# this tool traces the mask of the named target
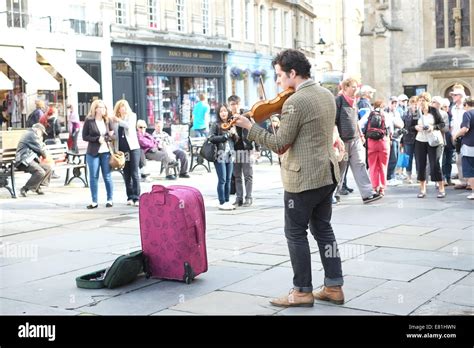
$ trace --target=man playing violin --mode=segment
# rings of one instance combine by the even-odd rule
[[[248,139],[260,144],[281,155],[281,173],[284,191],[285,224],[284,228],[294,275],[293,280],[293,287],[288,295],[269,301],[272,305],[283,307],[312,307],[315,299],[329,301],[338,304],[344,303],[342,267],[336,241],[330,221],[332,212],[332,194],[340,178],[338,163],[333,146],[333,128],[335,123],[336,107],[334,98],[328,90],[321,87],[309,78],[311,65],[302,52],[290,48],[279,53],[272,62],[277,78],[277,84],[284,89],[292,88],[296,91],[283,104],[279,131],[274,135],[244,117],[237,116],[236,125],[249,130]],[[325,273],[324,286],[320,291],[313,291],[310,250],[307,235],[308,224],[311,233],[317,241]]]

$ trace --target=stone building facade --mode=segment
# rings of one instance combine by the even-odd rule
[[[474,6],[472,0],[365,0],[365,20],[362,32],[362,83],[370,84],[377,89],[376,97],[384,98],[402,93],[412,96],[426,90],[433,95],[449,96],[449,92],[455,83],[461,83],[465,88],[468,95],[474,90]]]

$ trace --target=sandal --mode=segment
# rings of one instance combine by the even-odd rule
[[[439,192],[437,196],[437,198],[445,198],[446,196],[446,192]]]
[[[425,198],[426,194],[427,193],[421,192],[417,195],[417,198]]]

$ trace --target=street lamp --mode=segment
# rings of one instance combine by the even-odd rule
[[[325,54],[324,53],[324,50],[326,43],[320,35],[320,37],[319,42],[316,44],[318,48],[321,55]]]

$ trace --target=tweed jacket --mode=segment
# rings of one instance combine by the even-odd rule
[[[287,99],[283,106],[282,110],[280,127],[277,134],[272,134],[256,124],[252,125],[248,138],[266,147],[279,154],[284,154],[281,158],[281,172],[282,180],[285,191],[293,193],[297,193],[330,185],[339,182],[340,178],[338,163],[333,146],[333,132],[335,123],[336,107],[333,95],[326,89],[309,80],[301,85],[296,92]]]

